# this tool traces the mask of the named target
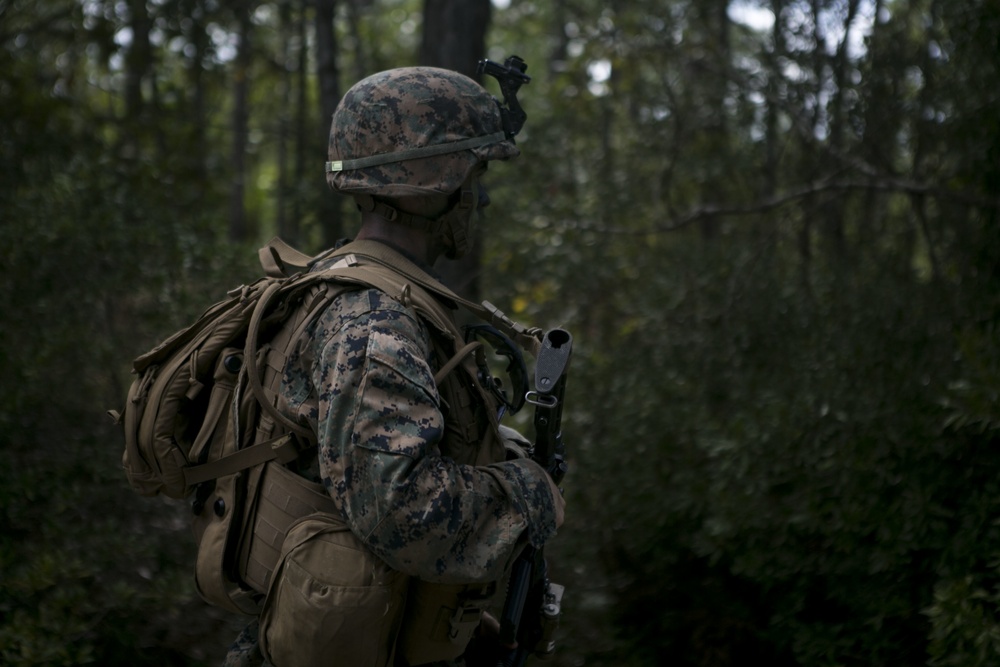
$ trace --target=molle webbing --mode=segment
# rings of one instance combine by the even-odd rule
[[[259,299],[250,321],[244,353],[245,373],[241,375],[240,391],[252,391],[261,408],[254,436],[241,443],[240,448],[206,464],[185,467],[183,472],[186,483],[194,484],[241,471],[264,462],[276,459],[287,464],[308,448],[315,445],[315,436],[308,427],[293,420],[286,413],[280,391],[282,376],[289,354],[315,316],[340,293],[361,286],[375,287],[398,299],[415,301],[414,305],[448,337],[456,334],[446,328],[449,319],[437,300],[419,290],[412,290],[382,266],[357,266],[353,256],[346,256],[327,270],[298,276],[298,288],[291,292],[286,291],[281,283],[273,283]],[[267,343],[258,346],[263,330],[268,330],[270,336]],[[290,432],[296,436],[290,443],[279,437]],[[288,444],[295,444],[299,449],[293,452]]]
[[[317,513],[324,513],[334,516],[341,516],[337,504],[321,484],[311,482],[281,465],[270,464],[264,467],[258,486],[259,496],[249,509],[245,521],[247,528],[252,528],[252,539],[244,540],[239,557],[239,571],[244,582],[257,592],[266,592],[280,557],[281,547],[289,530],[298,520]]]
[[[192,487],[200,483],[236,473],[273,460],[286,464],[295,460],[306,450],[315,447],[315,437],[310,429],[293,421],[283,413],[279,390],[284,367],[292,348],[304,329],[324,304],[349,287],[313,278],[301,291],[292,294],[271,313],[267,313],[271,299],[281,292],[277,283],[269,287],[256,306],[248,328],[247,341],[243,351],[244,372],[240,376],[237,391],[252,391],[261,408],[255,430],[239,436],[235,451],[225,452],[203,464],[187,466],[181,469],[185,486]],[[268,343],[258,347],[261,328],[275,329],[277,321],[283,322]],[[283,437],[291,433],[296,437]],[[291,317],[286,315],[293,308]]]

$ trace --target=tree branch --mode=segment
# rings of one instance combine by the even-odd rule
[[[741,205],[717,205],[709,204],[697,207],[662,224],[644,229],[631,229],[583,224],[569,224],[571,228],[608,234],[637,235],[656,234],[677,231],[708,218],[759,215],[815,194],[836,191],[874,190],[924,196],[960,202],[967,205],[991,209],[1000,209],[1000,197],[988,198],[965,192],[952,190],[896,178],[877,178],[869,181],[821,179],[770,197],[766,197]]]

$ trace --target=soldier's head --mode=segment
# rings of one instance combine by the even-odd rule
[[[470,78],[453,71],[427,67],[407,67],[380,72],[362,80],[348,90],[332,117],[326,180],[333,190],[354,196],[359,208],[396,222],[423,229],[442,240],[448,257],[459,257],[469,249],[469,226],[477,209],[488,202],[478,180],[490,160],[513,158],[520,152],[505,135],[497,102],[484,88]]]

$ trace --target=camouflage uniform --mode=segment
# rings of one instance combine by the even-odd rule
[[[245,628],[230,647],[221,667],[270,667],[270,664],[265,661],[259,647],[259,626],[256,620]]]
[[[394,569],[427,580],[445,583],[489,582],[500,578],[522,534],[538,547],[555,532],[555,511],[546,472],[536,464],[525,459],[478,467],[462,465],[440,454],[446,425],[432,371],[447,360],[435,360],[429,329],[412,311],[375,289],[350,292],[338,298],[314,323],[287,365],[282,391],[290,407],[314,426],[319,437],[319,464],[322,481],[340,507],[352,530],[368,547]]]
[[[312,322],[288,359],[280,392],[288,413],[310,424],[319,438],[316,468],[302,473],[322,481],[353,533],[391,568],[423,580],[445,584],[500,581],[520,546],[528,542],[539,547],[556,531],[556,510],[548,476],[543,469],[526,458],[475,465],[473,460],[456,460],[448,434],[464,426],[454,424],[433,377],[443,362],[431,328],[410,308],[376,289],[360,289],[341,294]],[[334,188],[351,194],[395,196],[456,192],[474,166],[490,159],[503,159],[518,154],[512,142],[504,140],[495,103],[478,84],[449,72],[450,96],[439,91],[439,70],[409,68],[371,76],[350,90],[334,117],[330,153],[347,163],[328,163],[328,179]],[[464,146],[459,151],[370,165],[350,161],[360,157],[392,154],[408,133],[418,137],[416,149],[445,144]],[[232,646],[225,667],[257,667],[264,664],[257,646],[257,628],[255,623]],[[451,247],[461,254],[462,238],[452,238]],[[344,111],[377,106],[378,113]],[[454,234],[448,222],[440,227],[441,234]],[[489,423],[476,424],[481,437]]]
[[[353,533],[391,567],[409,575],[440,583],[490,582],[501,578],[522,538],[540,547],[556,530],[554,505],[546,472],[531,460],[521,459],[477,467],[442,457],[441,447],[446,431],[446,420],[434,380],[434,370],[447,360],[436,359],[428,325],[397,301],[373,288],[341,294],[309,327],[287,363],[281,392],[291,411],[311,424],[319,437],[318,476],[338,504]],[[225,667],[255,667],[264,663],[256,647],[256,626],[247,629],[231,649]]]

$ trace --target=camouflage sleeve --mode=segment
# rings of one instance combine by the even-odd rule
[[[426,580],[450,583],[498,580],[525,538],[538,546],[555,533],[555,510],[546,472],[528,459],[477,467],[458,464],[440,455],[438,445],[444,433],[444,421],[430,365],[430,345],[425,327],[400,305],[374,291],[365,291],[349,319],[341,313],[339,329],[325,331],[323,347],[313,363],[313,384],[320,389],[318,419],[321,471],[328,488],[339,501],[354,532],[391,567]]]

